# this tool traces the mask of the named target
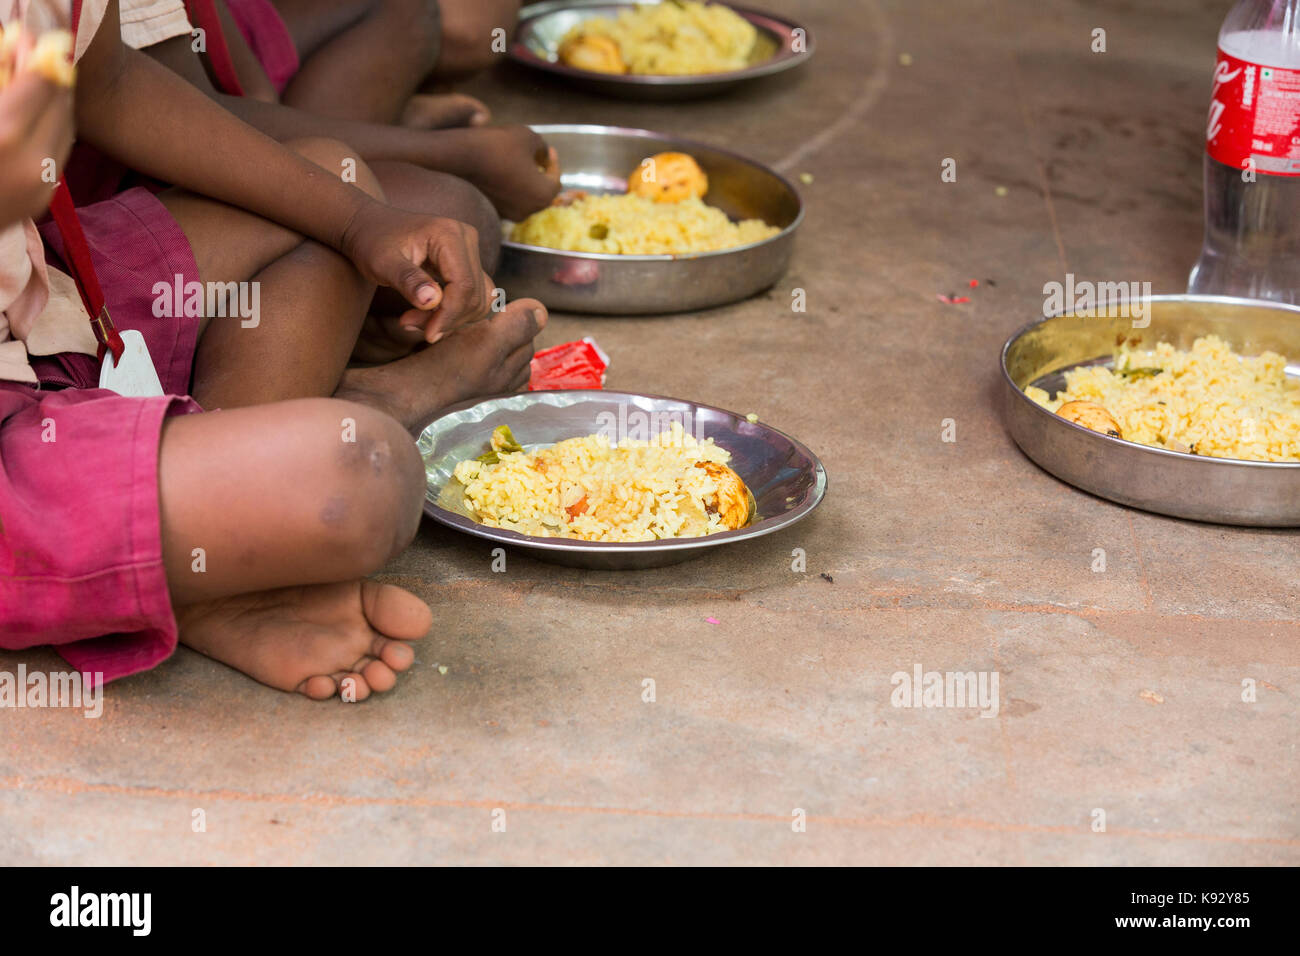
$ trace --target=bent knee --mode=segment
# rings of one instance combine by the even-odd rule
[[[368,195],[380,201],[385,201],[384,190],[373,170],[360,156],[358,151],[343,141],[328,137],[302,137],[284,141],[285,145],[316,165],[365,191]]]
[[[491,41],[495,29],[504,29],[509,37],[513,37],[519,16],[521,0],[441,0],[441,50],[454,54],[456,72],[469,74],[487,69],[499,61],[499,55],[493,51]]]
[[[490,274],[494,273],[499,261],[503,236],[500,217],[490,200],[476,187],[467,181],[446,175],[449,211],[448,216],[472,226],[477,232],[481,264],[484,271]]]
[[[321,439],[313,465],[317,471],[312,505],[322,546],[341,549],[355,561],[357,574],[372,573],[403,550],[414,538],[422,512],[425,484],[423,462],[410,434],[393,418],[367,406],[335,399],[312,400],[311,420]]]
[[[442,21],[441,8],[438,0],[381,0],[380,8],[384,15],[400,25],[402,42],[405,48],[419,52],[427,69],[431,70],[437,59],[442,39]]]
[[[373,168],[391,204],[399,208],[425,215],[454,219],[472,226],[477,232],[481,264],[485,272],[492,273],[499,261],[502,237],[501,220],[490,200],[472,184],[455,176],[395,161],[378,161]]]

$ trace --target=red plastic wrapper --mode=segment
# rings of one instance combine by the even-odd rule
[[[581,340],[558,345],[536,353],[531,361],[530,390],[587,389],[599,389],[603,387],[609,357],[598,347],[593,339],[588,337]]]

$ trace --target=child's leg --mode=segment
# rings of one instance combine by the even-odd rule
[[[402,550],[417,529],[425,481],[423,467],[410,435],[389,417],[367,407],[332,399],[299,400],[168,419],[164,424],[159,465],[164,562],[173,603],[179,606],[273,588],[347,580],[372,572]],[[202,574],[192,571],[194,548],[204,548],[205,566]]]
[[[303,66],[295,40],[318,44],[320,3],[300,4],[295,9],[285,8],[295,23],[297,38],[271,0],[219,0],[217,7],[230,53],[245,96],[268,102],[281,102],[281,95]],[[490,110],[479,99],[458,93],[409,95],[400,113],[400,125],[422,129],[485,125],[490,119]],[[150,48],[151,55],[157,55],[173,69],[177,69],[177,57],[192,57],[187,37]],[[363,112],[374,111],[376,115],[364,117],[371,122],[390,122],[390,96],[384,96],[377,103],[361,104]],[[299,96],[308,96],[312,81],[308,81],[299,91]],[[425,41],[437,48],[436,36]],[[348,89],[342,93],[349,97],[353,91]],[[164,45],[173,48],[164,54]],[[347,104],[347,109],[352,110],[356,104]]]
[[[545,307],[536,299],[520,299],[509,303],[500,313],[494,312],[487,319],[464,326],[433,345],[381,365],[346,369],[335,396],[378,407],[414,432],[432,419],[438,410],[466,399],[517,391],[528,385],[535,338],[549,319]]]
[[[534,299],[517,300],[483,321],[467,326],[431,347],[412,352],[421,337],[403,334],[400,325],[384,316],[400,315],[405,304],[390,290],[379,289],[355,356],[359,361],[384,363],[372,368],[351,368],[343,375],[338,396],[375,402],[374,396],[384,396],[375,403],[412,429],[421,425],[439,409],[471,397],[518,390],[527,384],[534,340],[547,321],[546,307]],[[499,263],[501,233],[500,218],[489,200],[473,186],[455,177],[399,162],[377,161],[370,165],[391,204],[419,213],[454,218],[472,225],[479,236],[480,254],[485,271],[493,272]]]
[[[527,382],[533,340],[546,321],[546,310],[535,300],[522,300],[431,347],[410,354],[423,335],[403,336],[395,318],[408,308],[399,295],[364,282],[344,257],[250,213],[178,190],[160,195],[189,240],[203,282],[258,282],[260,313],[257,326],[245,328],[239,318],[211,319],[202,333],[195,358],[192,394],[206,408],[234,408],[300,397],[336,395],[373,405],[414,429],[436,411],[465,398],[519,389]],[[486,198],[461,180],[404,163],[376,163],[374,169],[357,162],[357,184],[376,195],[404,209],[468,221],[480,235],[480,254],[494,264],[499,251],[499,220]],[[321,139],[287,143],[331,172],[353,153],[344,143]],[[387,363],[373,368],[346,369],[353,352],[363,361]],[[364,324],[368,334],[358,342]]]
[[[169,190],[159,196],[188,238],[203,282],[256,283],[258,315],[249,321],[236,316],[208,320],[201,333],[194,363],[192,394],[206,408],[231,408],[290,398],[331,395],[336,388],[357,339],[375,287],[361,278],[348,260],[332,250],[242,210],[179,190]],[[330,171],[340,170],[339,159],[351,153],[346,145],[327,140],[301,140],[287,144]],[[380,198],[383,191],[364,164],[357,164],[357,184]]]
[[[242,210],[177,191],[160,196],[187,235],[203,281],[257,281],[260,299],[260,320],[256,328],[245,328],[237,317],[209,321],[199,340],[191,394],[206,408],[233,408],[301,397],[337,395],[380,408],[413,429],[439,409],[469,397],[515,390],[527,383],[533,340],[547,320],[545,308],[535,300],[514,301],[499,313],[412,355],[423,334],[403,337],[396,319],[408,306],[398,295],[363,282],[346,258]],[[480,233],[480,255],[494,264],[499,251],[499,221],[486,197],[461,180],[404,163],[376,163],[374,169],[357,162],[357,183],[375,196],[385,196],[400,208],[467,221]],[[325,169],[338,170],[340,159],[352,155],[347,145],[330,140],[301,140],[288,143]],[[372,368],[346,369],[353,352],[363,361],[386,363]],[[364,321],[368,334],[358,343]]]
[[[408,306],[394,291],[380,288],[375,295],[363,334],[352,356],[374,367],[350,368],[343,373],[336,396],[375,405],[413,430],[429,420],[437,410],[468,398],[518,390],[527,384],[534,340],[547,321],[546,308],[535,299],[516,300],[485,320],[460,330],[431,347],[424,348],[422,333],[404,334],[397,319]],[[485,271],[492,272],[499,262],[501,231],[499,217],[488,199],[471,185],[455,177],[399,162],[377,161],[369,165],[389,202],[400,208],[427,215],[453,218],[472,225],[478,234],[480,256]]]
[[[400,640],[422,637],[432,622],[426,606],[404,590],[364,580],[408,545],[418,527],[425,487],[424,468],[409,436],[397,422],[367,407],[328,399],[313,399],[174,418],[164,423],[158,466],[163,558],[182,643],[239,669],[265,684],[319,698],[331,696],[347,676],[353,678],[358,700],[373,690],[387,690],[414,656]]]
[[[350,676],[357,697],[392,686],[395,672],[409,666],[413,653],[400,641],[423,636],[430,624],[430,613],[417,598],[397,588],[364,581],[410,541],[418,525],[425,483],[422,463],[410,437],[395,420],[366,407],[328,399],[312,399],[202,414],[188,398],[132,399],[98,389],[37,390],[0,385],[0,645],[13,650],[49,643],[80,672],[113,680],[155,666],[173,652],[178,639],[273,686],[323,698]]]
[[[493,50],[493,29],[504,29],[509,37],[513,37],[522,0],[438,0],[442,30],[440,50],[433,76],[436,80],[445,81],[462,79],[492,66],[501,56]]]
[[[289,30],[301,60],[301,67],[280,96],[282,103],[326,116],[386,123],[398,122],[408,101],[432,70],[438,57],[441,32],[437,0],[275,0],[274,4]]]
[[[455,176],[427,169],[410,163],[378,159],[368,164],[391,206],[420,214],[455,219],[473,227],[478,235],[480,260],[483,271],[490,275],[496,271],[500,261],[502,235],[501,218],[488,198],[472,184]],[[394,311],[401,311],[394,300]]]
[[[491,121],[491,113],[487,105],[477,98],[458,92],[418,93],[410,97],[403,109],[399,122],[404,127],[427,130],[486,125]]]
[[[229,258],[229,267],[200,272],[205,281],[255,283],[257,315],[248,321],[236,316],[208,319],[196,349],[191,393],[206,409],[230,408],[292,398],[331,395],[338,383],[359,334],[374,287],[362,279],[347,259],[318,243],[293,235],[291,248],[264,265],[248,267],[259,248],[240,239],[244,234],[266,239],[265,229],[240,229],[241,220],[257,219],[234,209],[187,194],[160,197],[191,239],[201,270],[205,263],[204,251],[214,248],[198,237],[227,224],[220,243],[243,254]]]

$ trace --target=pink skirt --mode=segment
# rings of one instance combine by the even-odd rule
[[[163,422],[167,416],[203,411],[187,396],[199,319],[158,319],[152,313],[154,282],[198,279],[197,266],[183,233],[156,197],[138,188],[79,211],[112,318],[119,329],[137,329],[145,338],[168,396],[144,399],[123,397],[98,388],[98,363],[89,356],[66,354],[32,360],[42,388],[0,381],[0,647],[12,650],[50,644],[88,679],[113,680],[154,666],[174,652],[178,634],[163,567],[157,455]],[[52,227],[43,230],[51,263],[57,264],[61,245]]]
[[[155,283],[162,282],[173,288],[177,274],[197,282],[199,274],[188,239],[159,199],[147,189],[136,187],[94,204],[78,208],[78,216],[86,234],[95,268],[105,295],[111,318],[119,329],[138,329],[144,336],[165,393],[187,396],[200,321],[197,317],[154,317]],[[65,353],[57,356],[33,359],[32,364],[42,382],[61,387],[97,388],[100,364],[93,356]],[[61,234],[51,221],[39,226],[51,264],[69,273]]]

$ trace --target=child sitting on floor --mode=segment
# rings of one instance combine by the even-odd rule
[[[326,120],[288,107],[217,95],[191,46],[190,27],[181,0],[122,0],[122,37],[129,46],[145,48],[222,104],[236,110],[299,152],[309,140],[344,132],[381,146],[402,136],[430,135],[392,127]],[[521,374],[520,336],[527,330],[518,311],[507,310],[502,319],[474,329],[418,358],[419,378],[429,395],[423,397],[398,383],[403,405],[388,408],[410,427],[418,424],[431,410],[473,395],[505,390],[515,386]],[[480,131],[490,140],[442,147],[439,157],[460,156],[459,149],[472,147],[467,155],[445,165],[474,170],[505,214],[520,217],[548,202],[558,188],[558,173],[551,155],[547,171],[539,170],[537,156],[548,157],[545,142],[525,126]],[[404,162],[376,158],[367,165],[391,205],[407,211],[464,222],[473,227],[483,271],[495,270],[500,247],[500,220],[490,201],[463,180]],[[209,240],[226,246],[262,223],[256,217],[238,214],[225,205],[187,201],[173,192],[162,193],[162,199],[190,237],[206,281],[229,281],[235,277],[207,274],[204,248]],[[383,289],[370,307],[361,338],[351,353],[358,360],[373,363],[402,358],[425,339],[420,329],[397,318],[403,313],[401,298]],[[109,162],[83,142],[75,149],[70,167],[73,192],[81,203],[107,197],[121,188],[128,173],[126,166]],[[314,143],[311,159],[334,171],[376,152],[362,149],[353,157],[342,145]],[[206,125],[218,112],[212,110],[184,117],[191,135],[202,140],[221,135],[220,128]],[[374,391],[366,382],[377,377],[391,383],[396,370],[377,373],[362,370],[347,373],[363,391]],[[493,356],[513,362],[514,377],[501,374],[506,366],[481,360]],[[133,172],[125,183],[141,179]]]
[[[515,30],[521,0],[186,0],[195,20],[206,20],[204,6],[214,2],[228,38],[235,71],[246,95],[269,102],[279,102],[323,116],[405,125],[424,129],[485,125],[490,115],[486,105],[471,97],[455,93],[423,94],[416,91],[474,75],[499,61]]]
[[[473,395],[511,390],[526,383],[532,342],[546,313],[536,301],[512,303],[489,318],[493,284],[481,268],[477,231],[458,220],[415,214],[389,205],[375,173],[344,143],[315,137],[287,141],[288,149],[250,128],[175,75],[122,43],[116,31],[100,30],[93,39],[79,36],[81,81],[77,92],[78,138],[140,172],[178,185],[153,196],[136,189],[115,197],[130,206],[159,203],[187,239],[202,283],[258,282],[263,312],[274,319],[253,326],[185,319],[164,324],[194,338],[186,322],[204,329],[194,360],[193,396],[205,407],[232,407],[301,396],[337,394],[369,401],[415,429],[441,407]],[[353,351],[369,361],[399,360],[368,368],[348,368]],[[440,273],[441,284],[431,282],[424,263]],[[437,347],[411,351],[414,344],[440,340]],[[442,202],[437,193],[424,190],[426,203]],[[395,291],[375,296],[374,281]],[[117,2],[111,2],[107,22],[115,22]],[[50,236],[56,253],[64,254],[56,237]],[[339,180],[349,170],[355,186]],[[82,214],[95,220],[96,206]]]
[[[540,136],[526,126],[479,126],[450,129],[412,128],[395,123],[411,103],[412,85],[420,70],[398,77],[411,30],[398,33],[400,22],[363,20],[326,43],[320,35],[352,5],[344,0],[310,5],[312,11],[285,4],[296,13],[294,35],[268,0],[206,0],[189,4],[195,12],[194,26],[204,28],[206,55],[197,54],[189,30],[145,31],[145,15],[155,23],[183,16],[181,0],[123,0],[126,41],[170,68],[246,122],[278,140],[321,135],[350,143],[367,162],[392,161],[455,176],[482,190],[502,217],[518,221],[548,204],[559,191],[559,170],[555,155]],[[423,192],[438,191],[439,180],[416,175],[413,169],[400,174],[375,167],[397,206],[420,203]],[[298,65],[294,42],[325,44],[303,68]],[[269,82],[276,87],[268,92],[258,92]]]
[[[358,165],[358,190],[325,170],[348,148],[328,141],[305,141],[293,153],[251,131],[120,42],[116,1],[78,3],[76,116],[87,139],[139,169],[274,216],[275,222],[181,191],[157,197],[139,188],[79,211],[87,249],[115,325],[142,333],[166,395],[130,398],[97,388],[96,342],[72,278],[45,263],[50,251],[76,259],[56,222],[38,231],[22,219],[48,202],[47,161],[60,162],[70,136],[69,95],[22,71],[0,100],[0,211],[0,472],[0,645],[11,650],[52,643],[75,667],[109,680],[155,666],[181,641],[274,687],[321,699],[339,693],[355,700],[390,687],[414,657],[404,641],[422,636],[431,624],[428,609],[408,591],[364,580],[407,545],[418,525],[424,488],[423,466],[406,430],[384,411],[395,409],[417,417],[428,403],[429,356],[462,339],[458,360],[523,384],[532,337],[546,320],[540,303],[525,300],[485,320],[488,289],[468,227],[393,210],[365,165]],[[263,320],[255,326],[190,316],[161,320],[155,313],[158,280],[240,276],[260,282]],[[403,318],[441,345],[371,369],[345,369],[376,280],[397,287],[410,303]],[[56,25],[48,11],[0,1],[0,25],[26,21],[31,35]],[[176,116],[221,113],[198,149]],[[509,334],[485,335],[495,322],[509,326]]]
[[[457,60],[458,18],[453,12],[447,33],[439,0],[250,0],[188,0],[186,5],[195,22],[206,27],[210,15],[204,7],[213,6],[228,40],[234,69],[245,95],[269,102],[278,102],[324,116],[404,125],[424,129],[484,125],[491,116],[486,105],[472,97],[454,93],[423,94],[419,92],[443,62]],[[481,37],[483,50],[488,50],[493,39],[489,29]],[[499,21],[503,29],[513,24],[513,16]]]

